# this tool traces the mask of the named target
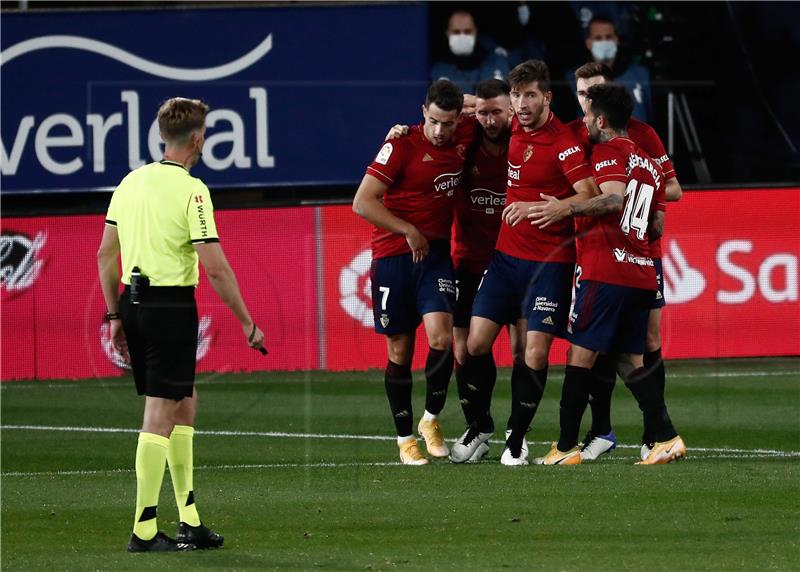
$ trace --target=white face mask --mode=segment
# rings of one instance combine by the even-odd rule
[[[518,17],[521,26],[526,26],[530,19],[530,15],[531,15],[529,6],[526,4],[520,4],[517,9]]]
[[[468,34],[453,34],[449,36],[449,46],[453,54],[457,56],[467,56],[472,54],[475,46],[476,36]]]
[[[617,53],[617,45],[614,41],[608,40],[602,40],[600,41],[594,41],[592,44],[591,52],[596,61],[613,61]]]

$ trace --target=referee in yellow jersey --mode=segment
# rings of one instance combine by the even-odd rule
[[[205,120],[209,107],[201,101],[174,97],[163,104],[158,112],[159,130],[166,145],[163,160],[129,172],[112,195],[98,256],[99,276],[107,308],[113,345],[132,366],[137,392],[145,397],[144,417],[136,454],[137,497],[133,533],[127,548],[129,552],[172,551],[222,547],[223,537],[200,523],[193,487],[193,438],[197,399],[194,381],[199,321],[193,292],[198,282],[198,258],[212,287],[241,323],[244,342],[263,353],[264,335],[250,316],[218,239],[209,190],[203,182],[188,173],[199,160],[205,139]],[[175,540],[158,530],[156,517],[159,494],[166,462],[169,466],[180,520]],[[119,256],[121,260],[123,292],[119,297]]]

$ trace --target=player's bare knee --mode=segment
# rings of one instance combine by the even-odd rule
[[[410,363],[412,355],[412,351],[408,348],[402,347],[396,347],[388,349],[388,356],[389,360],[396,364],[400,365],[404,365]]]
[[[470,355],[475,356],[479,356],[488,354],[491,350],[491,344],[484,340],[477,338],[470,337],[467,341],[467,350]]]
[[[649,352],[655,351],[661,348],[662,342],[660,334],[660,330],[655,330],[653,331],[649,330],[647,334],[646,341],[646,350]]]
[[[465,363],[467,355],[467,348],[466,343],[461,344],[457,343],[454,346],[454,356],[457,363],[461,365]]]
[[[532,369],[539,370],[547,366],[548,362],[548,352],[546,348],[543,348],[538,345],[536,345],[525,348],[525,364]]]
[[[428,337],[429,344],[432,349],[443,351],[448,349],[452,347],[453,339],[451,333],[445,332],[440,333],[434,333]]]

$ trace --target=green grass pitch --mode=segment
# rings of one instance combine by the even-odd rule
[[[400,467],[381,372],[335,373],[305,372],[215,376],[203,375],[198,383],[200,409],[195,440],[195,487],[201,519],[227,537],[221,550],[174,554],[127,554],[125,548],[132,524],[135,494],[134,455],[143,402],[135,396],[130,379],[2,384],[2,570],[506,570],[800,570],[800,362],[797,358],[668,362],[667,400],[673,420],[688,446],[688,458],[681,463],[651,467],[634,466],[642,420],[630,393],[619,382],[614,397],[613,423],[622,446],[611,455],[578,467],[504,467],[498,463],[503,444],[495,440],[487,460],[477,465],[453,465],[443,461],[424,467]],[[528,438],[532,456],[542,455],[557,436],[558,405],[564,369],[553,367],[545,397]],[[174,536],[177,515],[169,475],[165,473],[159,515],[159,527]],[[441,423],[449,442],[464,430],[453,382]],[[500,427],[509,413],[509,371],[500,370],[493,409]],[[425,388],[422,373],[415,373],[415,417],[421,415]]]

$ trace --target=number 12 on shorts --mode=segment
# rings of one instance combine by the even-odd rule
[[[626,189],[625,194],[626,199],[625,208],[620,223],[621,230],[627,235],[632,227],[637,233],[637,238],[644,241],[648,225],[648,217],[654,192],[654,187],[644,183],[640,184],[637,180],[631,179]]]

